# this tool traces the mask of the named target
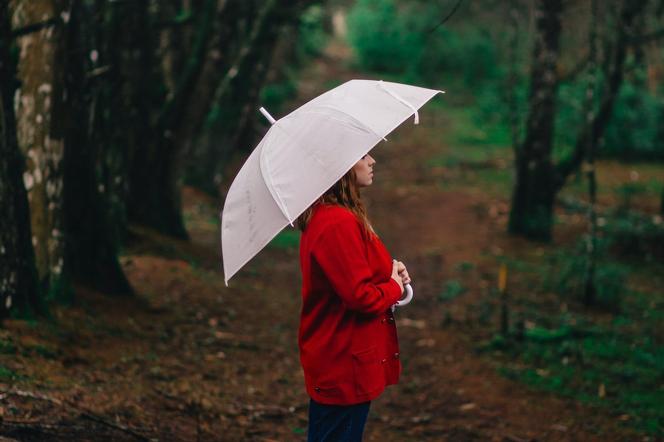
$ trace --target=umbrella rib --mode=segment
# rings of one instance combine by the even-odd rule
[[[419,124],[419,114],[417,109],[410,103],[401,97],[401,96],[387,88],[381,79],[377,84],[382,90],[390,95],[397,100],[411,109],[414,113],[414,123],[415,125]]]
[[[277,205],[292,227],[294,227],[294,222],[288,210],[277,189],[275,188],[270,175],[267,155],[261,154],[259,161],[260,161],[260,166],[261,174],[270,193],[275,199]],[[277,120],[272,126],[281,129],[290,139],[290,134],[283,128],[279,125]]]

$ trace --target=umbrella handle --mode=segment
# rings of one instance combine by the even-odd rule
[[[404,287],[406,295],[404,298],[396,302],[392,307],[392,311],[394,311],[395,307],[402,307],[408,304],[412,301],[413,295],[413,290],[411,286],[411,284],[405,284]]]

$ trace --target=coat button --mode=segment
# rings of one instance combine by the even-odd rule
[[[399,353],[397,352],[398,353],[394,353],[394,359],[399,359]]]
[[[313,389],[317,392],[320,392],[321,388],[320,390],[320,387],[316,387]]]
[[[393,317],[389,317],[388,320],[391,324],[392,323],[395,321]]]
[[[387,359],[382,359],[381,362],[381,364],[385,364],[387,361]]]
[[[386,318],[382,318],[381,320],[381,324],[382,322],[383,324],[386,322]]]

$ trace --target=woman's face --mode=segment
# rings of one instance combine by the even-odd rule
[[[357,185],[360,187],[366,187],[371,185],[373,180],[373,167],[376,161],[368,154],[363,157],[354,165],[352,169],[355,173]]]

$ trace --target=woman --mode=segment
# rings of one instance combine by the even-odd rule
[[[371,226],[360,198],[359,188],[372,185],[375,160],[367,154],[344,176],[298,218],[298,225],[301,230],[300,260],[303,279],[302,293],[303,299],[298,342],[307,391],[310,397],[308,441],[361,441],[371,401],[381,394],[385,387],[397,383],[401,370],[395,321],[390,307],[402,297],[403,285],[411,282],[404,264],[393,260]]]

